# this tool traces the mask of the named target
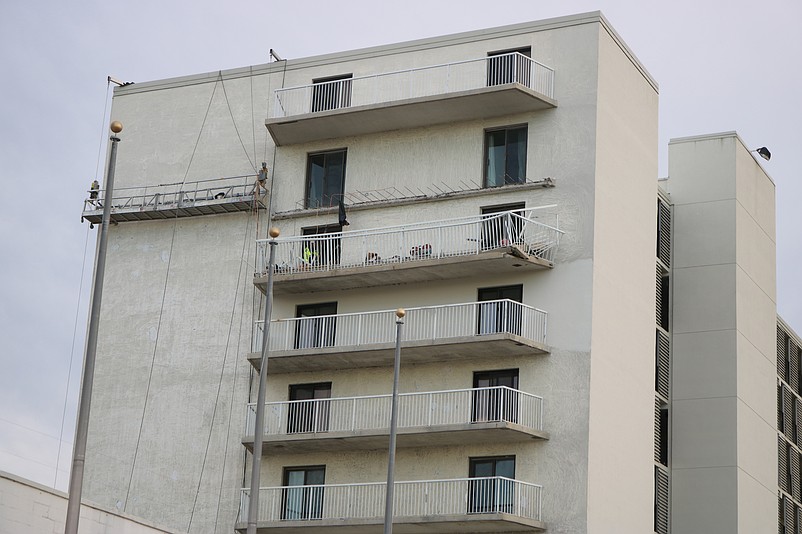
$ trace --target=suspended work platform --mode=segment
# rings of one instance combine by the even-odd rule
[[[163,219],[248,211],[256,209],[264,209],[267,196],[265,189],[258,189],[254,174],[191,182],[182,182],[143,187],[115,188],[111,200],[111,222],[120,222]],[[102,222],[103,207],[108,198],[104,189],[89,192],[89,196],[84,202],[82,219],[95,224]]]

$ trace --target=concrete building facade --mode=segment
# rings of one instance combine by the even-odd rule
[[[98,349],[85,485],[88,498],[187,533],[244,530],[256,394],[262,338],[269,226],[282,230],[276,247],[259,527],[288,533],[377,532],[382,522],[396,308],[404,308],[395,512],[397,532],[769,532],[777,520],[776,372],[773,341],[776,330],[773,184],[735,133],[672,141],[670,178],[657,193],[657,85],[600,12],[116,88],[112,116],[123,123],[113,198],[88,199],[83,216],[97,222],[103,202],[114,205]],[[270,168],[263,187],[255,180],[262,160]]]

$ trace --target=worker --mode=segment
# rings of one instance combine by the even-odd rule
[[[90,190],[90,200],[95,200],[98,198],[99,190],[99,183],[96,179],[91,183]]]
[[[260,194],[262,190],[266,193],[267,192],[266,181],[268,172],[268,168],[266,162],[262,162],[260,171],[258,171],[256,183],[254,189],[254,194]]]
[[[317,263],[318,256],[318,252],[316,249],[312,250],[311,244],[305,244],[303,252],[303,262],[307,265],[313,265]]]

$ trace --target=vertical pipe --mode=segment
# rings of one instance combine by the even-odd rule
[[[391,408],[390,437],[388,468],[386,491],[384,523],[384,534],[392,534],[393,508],[394,486],[394,473],[397,431],[398,401],[398,388],[400,369],[400,348],[402,327],[405,314],[405,310],[399,308],[395,313],[397,317],[396,324],[397,325],[394,364],[393,389]]]
[[[89,420],[94,370],[96,356],[98,329],[103,286],[110,214],[113,194],[113,185],[116,162],[117,145],[120,140],[115,134],[110,137],[112,141],[106,178],[102,220],[96,258],[93,290],[90,311],[90,320],[88,329],[81,390],[77,420],[73,458],[68,494],[68,502],[65,526],[65,534],[77,534],[78,529]],[[110,127],[112,132],[116,134],[122,131],[122,124],[115,120]]]
[[[273,276],[274,272],[276,239],[280,233],[278,228],[274,227],[268,231],[271,238],[268,242],[270,248],[268,266],[268,279],[266,291],[263,336],[261,354],[261,362],[259,374],[259,383],[257,399],[252,464],[251,480],[248,511],[247,534],[256,534],[258,516],[259,500],[260,474],[264,426],[265,394],[267,374],[269,333],[272,313],[273,297]]]

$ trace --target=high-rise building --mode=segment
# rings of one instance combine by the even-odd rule
[[[397,309],[404,307],[394,508],[395,532],[722,533],[772,532],[779,520],[790,525],[801,508],[797,431],[776,427],[774,409],[801,406],[798,348],[777,380],[774,333],[799,341],[785,324],[777,331],[773,183],[735,132],[671,141],[669,178],[657,185],[657,84],[599,12],[339,53],[116,88],[112,116],[123,123],[114,194],[87,199],[83,217],[97,223],[104,203],[112,208],[84,493],[92,501],[190,533],[228,532],[245,526],[259,372],[268,373],[258,527],[289,533],[377,533],[383,521]],[[278,227],[267,369],[260,369],[271,226]]]

